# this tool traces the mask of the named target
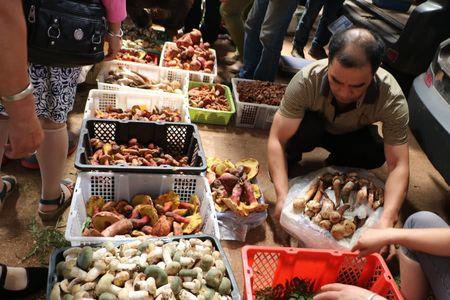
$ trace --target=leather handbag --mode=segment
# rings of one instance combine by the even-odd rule
[[[106,11],[101,0],[24,0],[24,11],[27,25],[28,39],[28,58],[29,62],[48,66],[69,67],[88,65],[94,64],[104,59],[104,37],[107,31],[106,16]]]

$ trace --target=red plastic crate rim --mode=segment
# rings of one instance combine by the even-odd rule
[[[380,255],[374,254],[360,258],[356,253],[330,250],[274,247],[254,246],[244,246],[242,250],[245,294],[244,299],[255,299],[255,293],[268,287],[274,287],[280,284],[284,285],[296,277],[311,280],[313,284],[313,290],[318,291],[321,286],[331,283],[341,283],[354,285],[368,289],[391,300],[403,299],[399,290],[388,268]]]

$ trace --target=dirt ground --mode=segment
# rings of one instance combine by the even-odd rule
[[[12,161],[2,168],[2,173],[12,174],[18,177],[20,185],[19,190],[5,205],[0,215],[0,263],[16,266],[34,266],[39,264],[39,258],[32,257],[24,261],[21,259],[33,248],[33,240],[26,227],[34,217],[38,219],[37,214],[38,201],[40,194],[40,176],[38,171],[30,171],[23,168],[18,161]],[[267,201],[271,202],[275,200],[273,187],[268,177],[266,145],[268,132],[260,130],[236,128],[231,124],[227,127],[199,125],[202,143],[207,155],[230,159],[234,161],[247,157],[255,157],[261,164],[258,180]],[[412,213],[419,210],[427,210],[435,212],[448,220],[450,216],[450,188],[431,164],[412,135],[409,136],[411,175],[407,198],[403,206],[401,214],[403,220]],[[231,264],[242,294],[243,290],[243,274],[241,258],[241,247],[245,245],[281,245],[280,241],[283,237],[279,229],[275,228],[269,216],[268,221],[263,225],[250,231],[245,242],[222,242]],[[81,123],[88,87],[78,90],[75,107],[70,116],[71,131],[78,134]],[[325,150],[317,149],[304,156],[303,171],[311,170],[318,167],[327,154]],[[67,159],[66,166],[66,176],[75,180],[77,172],[73,166],[74,154]],[[216,46],[220,57],[232,49],[227,41],[220,41]],[[382,179],[386,179],[387,171],[385,166],[373,171],[375,175]],[[220,75],[225,83],[229,80],[229,73],[221,67]],[[292,48],[287,40],[283,49],[283,54],[288,54]],[[26,299],[44,299],[44,291]],[[286,77],[280,76],[280,81],[286,81]]]

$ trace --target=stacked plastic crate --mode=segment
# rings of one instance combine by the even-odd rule
[[[220,238],[218,226],[210,191],[206,179],[200,174],[206,170],[206,161],[197,126],[191,124],[185,99],[188,86],[188,75],[185,71],[170,72],[159,67],[129,62],[113,61],[104,64],[98,76],[98,89],[90,91],[86,105],[75,166],[82,171],[78,176],[66,231],[66,238],[74,245],[97,243],[108,240],[115,241],[123,241],[132,237],[127,234],[113,237],[89,237],[82,234],[88,218],[86,204],[91,196],[100,196],[106,201],[131,200],[135,194],[148,194],[155,200],[159,195],[172,191],[180,195],[180,201],[188,202],[193,194],[200,198],[200,214],[202,218],[201,232]],[[187,162],[183,166],[167,163],[156,164],[148,166],[142,163],[145,158],[130,162],[124,161],[118,162],[109,158],[97,161],[93,158],[98,150],[93,144],[94,140],[103,144],[127,145],[132,138],[142,145],[153,144],[162,148],[164,152],[172,157],[187,157]],[[107,77],[119,71],[132,72],[137,76],[143,76],[152,82],[152,89],[125,86]],[[165,109],[178,112],[178,118],[167,121],[167,115],[161,120],[153,121],[147,117],[137,118],[131,113],[123,113],[135,109],[161,112]],[[177,88],[169,92],[162,83],[174,83]],[[108,155],[100,148],[101,156]]]
[[[97,78],[98,89],[91,90],[87,99],[75,162],[75,167],[81,170],[76,182],[65,233],[65,237],[74,247],[100,244],[106,242],[112,242],[116,245],[139,239],[157,240],[167,244],[184,238],[189,239],[210,240],[214,249],[218,252],[225,265],[224,274],[231,280],[231,290],[229,299],[241,299],[241,295],[224,252],[220,245],[220,232],[209,185],[204,174],[207,167],[205,155],[197,126],[191,123],[187,98],[190,74],[182,70],[173,70],[147,64],[115,60],[103,64]],[[101,198],[104,209],[110,202],[117,205],[125,200],[141,213],[133,201],[136,195],[150,196],[153,201],[149,200],[160,218],[175,219],[180,224],[177,231],[173,225],[168,235],[149,234],[145,237],[143,228],[110,236],[103,234],[89,234],[98,230],[92,225],[95,214],[99,212],[99,206],[92,212],[87,204],[91,201]],[[55,270],[58,263],[64,260],[63,249],[58,249],[53,254],[50,266],[47,297],[51,294],[58,281],[62,280]],[[177,194],[168,212],[158,204],[161,195],[172,197]],[[193,212],[189,208],[187,218],[176,214],[174,209],[184,207],[182,203],[188,203],[185,207],[194,207]],[[194,223],[189,217],[194,215],[202,220],[196,230],[184,231]],[[127,151],[131,151],[127,158]]]

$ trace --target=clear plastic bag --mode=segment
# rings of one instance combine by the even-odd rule
[[[364,204],[360,206],[351,212],[346,211],[343,217],[350,218],[356,216],[362,217],[366,214],[369,216],[363,226],[357,229],[353,235],[347,238],[344,238],[338,241],[333,238],[330,232],[313,223],[309,218],[301,213],[294,212],[293,207],[293,203],[294,199],[305,194],[314,180],[314,179],[327,172],[332,173],[339,172],[343,173],[356,172],[362,177],[371,180],[375,186],[384,188],[384,183],[372,174],[366,170],[360,169],[340,167],[326,167],[308,175],[294,178],[289,182],[290,188],[286,199],[284,205],[280,220],[280,222],[287,232],[302,242],[305,247],[310,248],[321,248],[341,250],[350,250],[360,237],[362,231],[366,228],[373,226],[379,219],[384,209],[381,207],[374,211]],[[325,191],[331,200],[335,203],[336,201],[333,190],[330,188]]]
[[[256,222],[249,222],[243,223],[238,220],[240,219],[224,217],[218,218],[218,222],[219,226],[221,240],[229,240],[245,242],[248,230],[259,226],[263,224],[267,216],[267,212],[264,218],[261,218],[261,212],[258,217],[256,213],[254,213],[254,218],[252,219]]]
[[[249,228],[249,226],[247,225],[237,223],[234,219],[224,218],[220,219],[218,219],[219,228],[220,232],[221,240],[228,240],[239,241],[244,242]]]
[[[233,212],[229,210],[224,212],[216,212],[217,217],[221,234],[221,240],[228,240],[245,241],[246,236],[248,229],[256,227],[262,225],[265,221],[268,215],[267,211],[257,212],[250,213],[248,216],[244,217],[237,215]],[[257,200],[261,204],[265,204],[265,200],[263,195],[261,191],[261,197]],[[252,180],[252,184],[258,184],[256,178]]]

